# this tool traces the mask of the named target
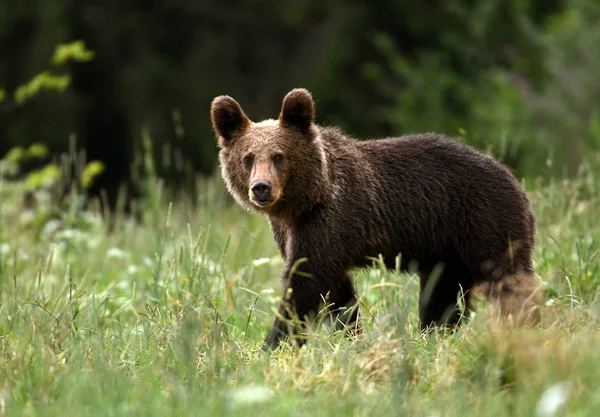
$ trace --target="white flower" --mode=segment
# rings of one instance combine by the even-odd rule
[[[98,227],[101,226],[103,221],[101,215],[96,213],[88,212],[84,212],[81,214],[85,221],[90,224]]]
[[[55,233],[60,229],[62,223],[61,221],[56,219],[52,219],[45,223],[45,224],[42,230],[42,235],[47,236],[53,235]]]
[[[125,258],[126,254],[124,251],[119,248],[111,248],[107,251],[106,255],[108,258],[121,259]]]
[[[235,405],[246,405],[259,403],[264,402],[272,398],[275,394],[273,390],[268,387],[260,385],[249,385],[238,388],[231,390],[231,399]]]
[[[82,234],[80,230],[76,229],[66,229],[62,231],[61,231],[56,234],[56,238],[59,239],[70,240],[74,240],[81,237]]]
[[[146,255],[143,259],[143,264],[150,268],[153,268],[153,263],[152,259],[147,256]]]
[[[30,223],[34,220],[36,215],[34,211],[32,210],[24,210],[21,214],[19,221],[20,220],[21,225],[26,225]]]
[[[95,248],[99,246],[101,242],[102,239],[96,235],[92,237],[90,237],[87,239],[88,247],[91,248]]]
[[[254,260],[253,263],[254,267],[259,266],[270,262],[270,259],[268,258],[259,258],[261,259]]]
[[[129,281],[121,280],[116,285],[116,287],[122,290],[128,290],[131,288],[131,284]]]
[[[558,411],[567,401],[571,390],[571,385],[569,381],[562,381],[556,383],[546,390],[541,396],[536,407],[536,414],[541,417],[552,417],[556,415]]]
[[[9,255],[11,251],[11,248],[9,244],[8,243],[4,243],[0,245],[0,255]]]

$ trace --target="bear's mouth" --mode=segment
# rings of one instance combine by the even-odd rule
[[[273,198],[273,196],[269,196],[268,198],[258,199],[257,200],[256,196],[251,196],[250,200],[257,208],[262,209],[267,209],[271,207],[276,204],[278,200],[277,198]]]
[[[260,207],[264,208],[270,206],[268,205],[272,205],[274,202],[274,200],[272,199],[265,199],[263,200],[253,200],[254,203]]]

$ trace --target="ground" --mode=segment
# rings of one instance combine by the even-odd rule
[[[195,208],[189,200],[175,200],[170,207],[157,186],[144,204],[141,222],[136,223],[120,212],[113,213],[114,230],[94,211],[82,211],[74,201],[56,214],[46,210],[47,205],[29,212],[20,204],[22,194],[0,179],[0,415],[18,416],[91,415],[167,415],[372,416],[525,416],[592,415],[600,406],[600,324],[597,292],[600,281],[600,260],[595,253],[600,236],[598,175],[584,171],[576,181],[525,182],[538,222],[535,269],[548,284],[549,299],[539,329],[511,329],[480,313],[457,333],[423,337],[418,329],[417,310],[418,278],[375,268],[354,273],[363,305],[363,335],[354,341],[323,326],[314,330],[308,345],[296,355],[285,347],[269,356],[262,354],[259,346],[273,316],[282,264],[265,218],[243,212],[230,200],[219,178],[206,182]]]

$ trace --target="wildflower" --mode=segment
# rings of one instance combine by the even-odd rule
[[[4,255],[5,256],[11,253],[11,248],[9,244],[8,243],[4,243],[0,245],[0,255]]]
[[[107,251],[106,255],[108,258],[121,259],[125,258],[126,254],[124,251],[119,248],[111,248]]]
[[[541,417],[552,417],[557,415],[558,410],[567,402],[571,389],[571,384],[567,381],[562,381],[554,384],[543,393],[538,402],[536,408],[536,414]]]
[[[268,387],[260,385],[249,385],[238,388],[231,390],[231,399],[235,405],[246,405],[264,402],[272,398],[275,394],[273,390]]]
[[[259,266],[270,262],[270,259],[268,258],[259,258],[261,259],[254,260],[253,263],[254,266]]]

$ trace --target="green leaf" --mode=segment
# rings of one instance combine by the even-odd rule
[[[53,164],[48,164],[43,168],[39,170],[31,172],[27,177],[25,182],[26,186],[29,190],[34,190],[40,188],[49,186],[53,184],[59,178],[61,174],[61,170],[57,165]]]
[[[31,145],[27,151],[27,156],[33,158],[37,158],[41,159],[45,158],[48,154],[48,149],[46,145],[40,143],[36,143]]]
[[[42,90],[55,90],[62,92],[67,88],[70,82],[70,75],[56,75],[46,71],[37,75],[28,83],[20,87],[15,91],[14,98],[17,103],[21,103],[29,99],[37,94]]]
[[[87,190],[93,183],[94,179],[105,171],[105,164],[100,161],[92,161],[86,165],[82,174],[80,181],[82,186]]]
[[[85,62],[92,60],[94,56],[94,53],[86,49],[84,41],[76,41],[70,43],[60,44],[57,46],[51,60],[52,64],[56,65],[60,65],[70,61]]]
[[[26,157],[26,152],[24,148],[20,147],[16,147],[12,149],[4,156],[3,160],[16,164],[17,164]]]

